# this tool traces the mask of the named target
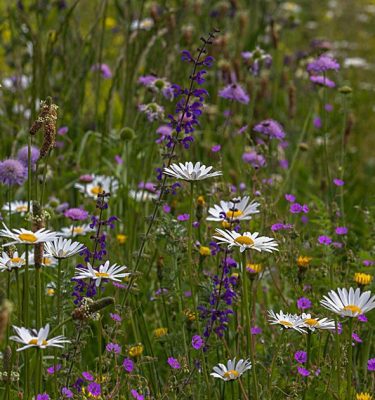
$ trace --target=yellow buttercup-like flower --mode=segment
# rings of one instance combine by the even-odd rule
[[[246,269],[248,273],[253,274],[260,274],[258,273],[262,272],[263,268],[261,264],[250,264],[250,263],[246,265]]]
[[[127,240],[128,236],[124,234],[120,234],[122,233],[116,235],[117,242],[120,244],[125,244]]]
[[[105,20],[105,27],[108,29],[113,29],[116,25],[116,21],[115,19],[111,17],[107,17]]]
[[[199,251],[200,255],[203,256],[207,256],[211,255],[211,251],[209,247],[204,246],[200,246]]]
[[[197,316],[195,312],[191,311],[190,309],[186,309],[184,312],[185,315],[188,320],[192,322],[193,321],[195,321]]]
[[[162,328],[158,328],[153,331],[155,337],[158,338],[162,337],[166,335],[167,335],[168,331],[168,329],[166,328],[160,327]]]
[[[137,345],[130,347],[128,351],[129,356],[133,357],[137,357],[141,356],[144,350],[144,348],[142,344],[137,344]]]
[[[359,285],[363,285],[363,286],[367,285],[371,283],[373,278],[371,275],[363,273],[355,273],[354,277],[354,281]]]
[[[373,400],[372,394],[371,396],[369,393],[365,393],[361,392],[363,393],[357,393],[356,398],[356,400]]]
[[[198,196],[197,200],[197,204],[201,206],[204,206],[205,205],[205,201],[204,196],[200,195],[202,196]]]
[[[312,259],[312,257],[303,256],[299,256],[297,259],[297,263],[298,267],[303,268],[304,268],[308,267]]]

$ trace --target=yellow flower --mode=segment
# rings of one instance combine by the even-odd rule
[[[372,394],[371,396],[369,393],[365,393],[361,392],[363,393],[357,393],[356,398],[356,400],[373,400]]]
[[[105,27],[108,29],[113,29],[116,25],[116,21],[115,19],[111,17],[107,17],[105,20]]]
[[[222,227],[225,229],[230,229],[231,227],[231,223],[228,222],[224,220],[222,222]]]
[[[297,259],[297,263],[298,267],[303,268],[304,268],[308,267],[310,262],[312,259],[312,257],[303,256],[299,256]]]
[[[211,255],[211,251],[209,247],[204,246],[200,246],[199,251],[200,255],[203,256],[207,256]]]
[[[124,234],[120,234],[122,233],[116,235],[117,242],[120,244],[125,244],[127,240],[128,236]]]
[[[142,344],[138,344],[129,348],[128,353],[131,357],[138,357],[142,355],[144,348]]]
[[[236,272],[235,272],[231,274],[231,277],[236,278],[240,277],[238,276],[240,275]]]
[[[46,290],[46,294],[49,296],[54,296],[55,293],[55,289],[53,288],[47,288]]]
[[[154,330],[154,333],[153,331],[155,337],[159,338],[164,336],[168,333],[168,329],[166,328],[160,327],[162,328],[158,328]]]
[[[371,283],[373,278],[371,275],[363,273],[355,273],[354,276],[354,281],[359,285],[363,285],[363,286],[367,285]]]
[[[252,264],[250,263],[246,265],[246,269],[248,273],[253,274],[257,274],[261,272],[262,272],[263,268],[261,264]]]
[[[203,196],[201,195],[202,196],[198,196],[197,200],[197,204],[201,206],[204,206],[205,204],[205,200]]]
[[[185,315],[190,322],[191,320],[191,322],[196,320],[196,313],[190,310],[191,309],[186,309],[184,312]]]

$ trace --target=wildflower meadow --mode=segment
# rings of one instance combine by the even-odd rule
[[[116,399],[121,400],[276,400],[280,399],[375,400],[375,320],[374,191],[375,161],[374,0],[93,0],[1,0],[0,13],[0,400]]]

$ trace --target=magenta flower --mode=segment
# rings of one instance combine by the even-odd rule
[[[226,99],[237,101],[243,104],[248,104],[250,100],[250,98],[243,88],[240,85],[236,84],[231,84],[219,91],[219,96]]]
[[[352,338],[355,342],[360,343],[362,343],[363,342],[361,338],[354,332],[352,334]],[[355,344],[353,341],[352,345],[354,346]]]
[[[313,75],[310,77],[310,81],[315,84],[322,86],[325,86],[329,88],[333,88],[336,86],[335,82],[331,80],[324,76],[318,75]]]
[[[294,203],[290,205],[290,212],[294,214],[296,214],[302,212],[302,205],[298,203]]]
[[[285,196],[284,196],[287,201],[291,203],[294,203],[296,199],[296,197],[294,195],[290,194],[285,194]]]
[[[115,155],[114,160],[115,158],[115,162],[119,165],[122,165],[124,161],[123,160],[121,156],[119,155]]]
[[[297,300],[297,305],[298,309],[303,310],[304,310],[308,309],[312,307],[312,303],[311,302],[308,298],[304,297],[302,297]]]
[[[169,213],[171,212],[171,208],[168,204],[164,204],[162,208],[165,213]]]
[[[367,364],[368,366],[368,370],[371,371],[375,371],[375,358],[371,358],[373,359],[369,359]]]
[[[326,105],[325,103],[324,109],[328,112],[332,112],[333,110],[333,105],[328,103]]]
[[[106,345],[106,349],[108,352],[117,354],[121,353],[121,346],[116,343],[109,343]]]
[[[101,394],[101,386],[100,384],[95,382],[91,382],[87,387],[87,392],[94,396],[100,396]]]
[[[135,389],[132,389],[131,392],[132,397],[136,400],[144,400],[144,396],[143,395],[138,393]]]
[[[309,72],[321,73],[329,70],[333,70],[338,71],[340,67],[339,63],[329,55],[324,54],[319,57],[308,64],[307,69],[308,73]]]
[[[167,361],[171,368],[174,369],[180,369],[181,367],[181,366],[177,359],[173,358],[174,357],[169,357]]]
[[[89,213],[85,210],[80,208],[69,208],[71,209],[67,209],[64,213],[64,216],[74,221],[82,221],[88,218]]]
[[[180,221],[186,221],[190,219],[190,215],[186,213],[185,214],[181,214],[177,216],[177,220]]]
[[[50,396],[46,393],[42,394],[38,394],[36,397],[36,400],[50,400]]]
[[[332,243],[332,239],[330,237],[323,235],[322,235],[318,237],[318,242],[321,244],[326,245],[330,245]]]
[[[131,359],[127,358],[125,358],[122,365],[123,365],[124,370],[129,373],[131,373],[134,369],[134,363]]]
[[[249,151],[251,152],[247,152],[243,153],[242,158],[242,160],[246,163],[250,164],[256,169],[257,169],[264,166],[266,164],[266,160],[265,159],[262,155],[258,154],[254,151]]]
[[[121,316],[119,314],[115,313],[110,313],[110,317],[116,322],[120,323],[122,320]]]
[[[333,182],[336,186],[343,186],[345,183],[343,180],[336,178],[335,179],[334,177]]]
[[[335,230],[336,234],[339,235],[346,235],[348,232],[348,228],[343,226],[341,227],[337,227]]]
[[[286,135],[280,123],[272,119],[269,119],[262,121],[256,125],[253,129],[256,132],[261,133],[271,138],[275,138],[280,140],[284,139],[285,135]]]
[[[96,64],[91,67],[92,72],[93,71],[99,71],[101,72],[101,76],[105,79],[109,79],[112,78],[112,73],[110,67],[106,64]]]
[[[310,375],[310,372],[306,369],[300,366],[298,366],[297,370],[300,375],[304,377],[306,377]]]
[[[66,126],[64,126],[60,127],[57,131],[57,134],[61,136],[64,136],[69,130],[70,129]]]
[[[61,371],[62,366],[61,364],[57,364],[47,368],[47,373],[51,375],[59,371],[60,369]]]
[[[313,126],[318,129],[322,128],[322,122],[321,118],[317,116],[318,117],[314,117],[313,120]]]
[[[295,360],[299,363],[302,364],[306,362],[307,360],[307,353],[304,351],[297,351],[294,356]]]
[[[368,320],[365,314],[362,314],[358,315],[357,319],[361,322],[365,323],[369,321]]]
[[[254,326],[250,328],[250,331],[251,335],[257,335],[262,334],[262,329],[260,327]]]
[[[61,391],[61,393],[64,397],[65,398],[73,398],[73,396],[74,396],[72,391],[66,387],[63,387]]]
[[[82,376],[83,376],[85,380],[89,381],[93,381],[94,379],[93,375],[90,373],[86,371],[84,372],[82,372]]]
[[[198,350],[203,346],[204,342],[200,335],[194,335],[192,338],[192,347],[197,350]]]
[[[221,149],[221,145],[214,145],[211,147],[211,151],[214,152],[219,152]]]

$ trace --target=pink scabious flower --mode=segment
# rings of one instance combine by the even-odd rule
[[[301,376],[306,377],[310,375],[310,372],[306,369],[301,366],[298,366],[297,369],[298,372]]]
[[[285,196],[284,196],[287,201],[293,203],[295,202],[296,198],[294,195],[290,194],[285,194]]]
[[[69,130],[70,129],[66,126],[64,126],[60,127],[57,131],[57,134],[61,136],[64,136]]]
[[[333,88],[336,86],[335,82],[331,80],[324,76],[318,75],[313,75],[311,76],[310,77],[310,81],[315,84],[322,86],[328,87],[329,88]]]
[[[50,400],[50,396],[46,393],[42,393],[44,394],[37,394],[36,399],[37,400]]]
[[[118,323],[120,323],[122,320],[121,316],[119,314],[115,313],[110,313],[110,315],[111,319]]]
[[[271,226],[271,230],[274,232],[282,230],[288,230],[293,228],[293,226],[292,224],[276,223]]]
[[[162,208],[165,213],[170,213],[171,211],[171,206],[167,205],[169,204],[164,204]]]
[[[172,127],[171,127],[167,125],[162,125],[157,128],[156,132],[159,136],[159,137],[156,141],[156,143],[160,144],[171,137],[173,131]]]
[[[95,382],[91,382],[87,387],[87,389],[88,393],[95,397],[96,396],[100,396],[101,394],[101,385],[99,383]]]
[[[369,359],[367,364],[369,372],[370,371],[375,371],[375,358],[371,358],[373,359]]]
[[[61,393],[64,397],[65,398],[73,398],[73,396],[74,396],[72,391],[66,387],[63,387],[61,391]]]
[[[336,227],[335,231],[337,235],[346,235],[348,232],[348,228],[343,226],[341,227]]]
[[[221,149],[221,145],[214,145],[211,147],[211,151],[214,152],[219,152]]]
[[[321,129],[322,127],[322,122],[321,118],[317,116],[313,118],[313,126],[317,129]]]
[[[123,160],[121,156],[119,155],[115,155],[114,160],[115,158],[115,162],[119,165],[122,165],[124,161]]]
[[[82,221],[88,218],[89,213],[85,210],[80,208],[69,208],[71,209],[67,209],[64,213],[64,216],[74,221]]]
[[[144,400],[144,396],[136,391],[135,389],[132,389],[131,392],[132,397],[136,400]]]
[[[25,168],[28,168],[28,146],[23,146],[17,153],[17,157],[18,161],[20,161]],[[31,166],[33,170],[35,170],[37,161],[38,161],[40,154],[40,152],[38,148],[34,146],[31,146],[30,151],[31,149],[31,158],[30,156],[31,162]]]
[[[341,68],[338,62],[330,56],[326,54],[323,54],[308,64],[307,69],[308,72],[321,73],[329,70],[333,70],[337,71]]]
[[[294,203],[290,205],[290,212],[293,214],[301,213],[302,211],[302,205],[298,203]]]
[[[250,164],[256,169],[257,169],[264,166],[266,164],[266,160],[265,159],[262,155],[258,154],[254,151],[250,151],[252,152],[247,152],[242,155],[242,160],[246,163]]]
[[[262,334],[262,330],[261,328],[257,326],[254,326],[250,328],[250,331],[251,335],[257,335]]]
[[[180,221],[184,222],[185,221],[189,220],[190,219],[190,215],[186,213],[185,214],[181,214],[177,216],[177,220]]]
[[[318,237],[318,242],[323,245],[330,245],[332,243],[332,239],[329,237],[325,235],[322,235]]]
[[[26,181],[27,177],[27,169],[20,161],[13,159],[7,159],[0,163],[0,182],[7,186],[22,185]]]
[[[127,358],[125,358],[122,365],[123,365],[124,370],[129,373],[131,373],[134,369],[134,363],[131,359]]]
[[[106,346],[106,350],[111,353],[117,354],[121,353],[121,346],[116,343],[108,343]]]
[[[270,137],[271,138],[275,138],[279,140],[280,140],[284,139],[286,134],[285,133],[281,124],[276,121],[272,119],[267,119],[255,125],[256,126],[252,129],[256,132],[261,133]]]
[[[326,105],[325,103],[324,109],[328,112],[332,112],[333,110],[333,105],[328,103]]]
[[[311,302],[308,298],[304,297],[302,297],[297,300],[297,305],[298,309],[303,310],[304,310],[308,309],[312,307],[312,303]]]
[[[167,361],[171,368],[174,369],[180,369],[181,367],[181,366],[177,359],[173,358],[174,357],[169,357]]]
[[[105,79],[109,79],[112,78],[112,73],[110,67],[106,64],[96,64],[91,67],[92,72],[93,71],[99,71],[101,72],[101,76]]]
[[[84,174],[79,177],[79,182],[84,183],[91,183],[93,181],[94,177],[92,175],[88,174]]]
[[[235,83],[234,83],[227,86],[221,90],[219,92],[219,96],[226,99],[237,101],[240,103],[244,104],[248,104],[250,100],[250,98],[243,88],[239,85]]]
[[[198,350],[203,346],[204,342],[200,335],[194,335],[192,338],[192,347],[197,350]]]
[[[342,186],[346,183],[344,181],[338,178],[334,178],[333,181],[333,183],[337,186]]]

